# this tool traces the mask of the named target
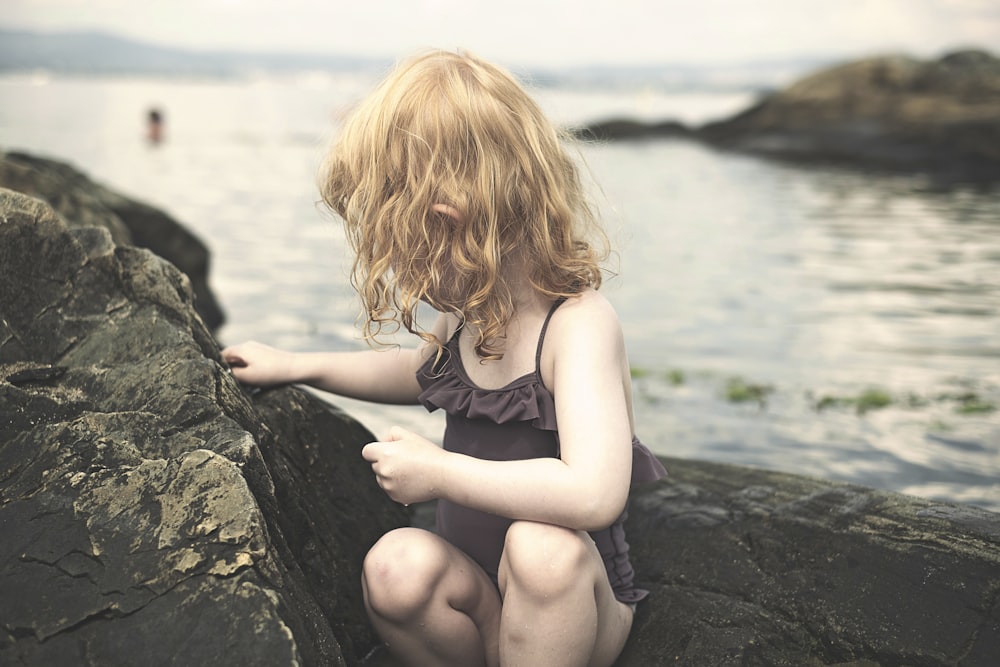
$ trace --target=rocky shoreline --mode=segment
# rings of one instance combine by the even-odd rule
[[[749,108],[729,118],[697,127],[688,127],[669,120],[650,124],[622,118],[599,121],[576,130],[577,137],[607,141],[671,137],[695,140],[720,149],[800,162],[838,165],[902,173],[923,173],[942,185],[968,183],[990,184],[1000,181],[1000,59],[987,52],[970,50],[951,53],[930,62],[904,56],[873,57],[840,65],[813,74],[767,96]]]
[[[388,529],[425,521],[426,507],[412,514],[386,499],[358,451],[372,436],[360,423],[310,392],[291,386],[252,394],[242,391],[220,359],[218,345],[198,309],[191,280],[173,264],[121,237],[97,194],[81,186],[73,209],[0,188],[0,542],[0,663],[21,665],[196,664],[235,665],[388,665],[363,614],[358,581],[361,560],[369,545]],[[978,509],[764,470],[668,458],[669,479],[632,490],[628,530],[638,577],[654,594],[639,607],[633,632],[618,665],[989,665],[1000,652],[1000,515]],[[17,163],[46,179],[68,168],[24,158]]]
[[[173,264],[188,277],[195,299],[196,311],[210,331],[216,331],[224,322],[225,316],[208,282],[210,258],[207,246],[183,225],[161,210],[116,192],[93,180],[69,164],[25,153],[0,151],[0,186],[31,195],[47,202],[72,226],[94,226],[106,229],[114,243],[152,249],[157,254]]]

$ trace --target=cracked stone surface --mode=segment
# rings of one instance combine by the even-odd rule
[[[0,665],[353,665],[378,643],[365,620],[360,595],[360,563],[369,546],[386,530],[408,523],[407,515],[380,492],[358,450],[373,437],[358,423],[306,391],[288,387],[262,393],[252,402],[220,363],[218,346],[195,309],[188,277],[148,250],[116,244],[107,228],[70,226],[48,204],[20,193],[0,190]]]

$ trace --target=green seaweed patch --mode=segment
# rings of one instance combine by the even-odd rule
[[[652,377],[659,377],[674,386],[683,385],[686,381],[686,376],[683,370],[675,369],[660,373],[656,373],[646,368],[632,366],[630,369],[630,375],[632,379],[642,379]]]
[[[749,383],[742,378],[736,377],[728,379],[725,390],[725,397],[727,401],[734,403],[755,402],[762,406],[766,405],[767,397],[774,392],[774,387],[770,385]]]
[[[870,410],[883,408],[892,404],[892,398],[886,390],[878,389],[867,389],[859,396],[855,407],[860,415]]]
[[[954,410],[957,414],[966,415],[986,414],[994,412],[998,409],[996,403],[983,399],[976,392],[970,391],[959,393],[946,393],[938,395],[937,399],[941,401],[950,401],[956,403]]]
[[[946,432],[953,431],[955,427],[950,424],[941,420],[935,420],[930,423],[928,427],[931,431]]]
[[[885,408],[893,403],[891,395],[885,390],[878,388],[868,388],[858,395],[845,397],[825,395],[816,402],[815,409],[819,411],[835,407],[853,407],[859,416],[872,410]]]
[[[922,408],[930,406],[930,402],[927,398],[911,392],[901,399],[905,405],[910,408]]]
[[[988,401],[981,399],[975,392],[971,392],[957,396],[958,404],[955,409],[957,413],[965,415],[984,414],[992,413],[997,409],[996,405]]]
[[[815,402],[814,407],[816,411],[822,411],[833,408],[853,405],[853,399],[829,395],[825,395]]]

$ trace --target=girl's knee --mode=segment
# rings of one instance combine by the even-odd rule
[[[594,558],[589,536],[585,533],[554,525],[527,521],[516,521],[510,527],[507,533],[500,568],[500,578],[505,587],[514,584],[527,593],[547,597],[556,596],[590,579],[588,565]]]
[[[363,582],[366,595],[366,603],[370,610],[385,618],[402,620],[420,611],[431,599],[437,583],[447,570],[447,555],[433,535],[422,530],[413,528],[401,528],[388,533],[378,540],[365,557],[363,568]]]

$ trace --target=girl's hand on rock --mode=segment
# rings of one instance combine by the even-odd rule
[[[379,485],[392,500],[406,505],[436,499],[440,490],[439,477],[442,458],[447,454],[431,441],[395,425],[391,430],[386,440],[370,443],[362,449],[362,456],[371,463]]]
[[[264,386],[284,383],[290,381],[290,370],[294,354],[252,341],[237,345],[226,347],[221,353],[224,360],[229,364],[236,379],[244,383],[257,386]]]

